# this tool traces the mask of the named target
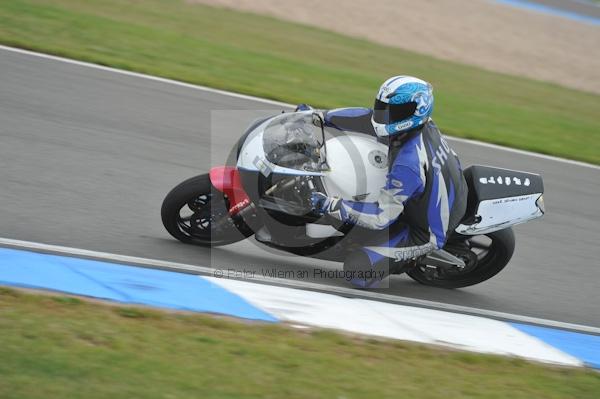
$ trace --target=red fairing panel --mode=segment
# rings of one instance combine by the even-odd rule
[[[234,215],[250,204],[250,199],[243,189],[239,173],[235,167],[227,166],[211,167],[209,174],[212,185],[227,196],[230,202],[229,214]]]

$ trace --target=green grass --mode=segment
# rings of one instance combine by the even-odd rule
[[[279,325],[249,323],[204,315],[177,314],[144,309],[107,305],[57,296],[38,295],[0,288],[0,397],[4,399],[103,398],[396,398],[545,398],[600,398],[600,374],[588,370],[550,367],[509,358],[450,351],[401,342],[359,338],[328,331],[302,331]]]
[[[568,89],[554,85],[485,71],[479,69],[339,35],[327,31],[279,21],[275,19],[170,0],[5,0],[0,3],[0,43],[32,49],[117,67],[294,103],[305,102],[324,107],[370,105],[374,94],[382,81],[394,74],[414,74],[434,83],[436,98],[435,119],[446,133],[600,164],[600,96]],[[400,41],[404,27],[398,26]]]

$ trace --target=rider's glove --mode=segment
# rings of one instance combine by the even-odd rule
[[[335,211],[339,208],[340,202],[340,198],[330,197],[320,192],[313,192],[311,195],[311,203],[313,210],[317,213],[322,215],[328,213]]]

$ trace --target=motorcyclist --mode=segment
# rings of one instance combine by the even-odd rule
[[[385,81],[378,91],[373,109],[361,108],[345,108],[327,111],[322,115],[326,126],[345,131],[353,131],[376,135],[389,140],[388,172],[386,185],[382,188],[377,202],[372,203],[344,200],[317,192],[313,193],[311,200],[315,213],[331,215],[345,223],[357,225],[370,231],[362,247],[349,255],[344,264],[344,271],[352,272],[352,284],[365,288],[373,286],[388,275],[390,266],[403,264],[444,246],[451,231],[456,228],[464,214],[467,202],[467,189],[458,156],[445,140],[431,118],[434,102],[432,86],[423,80],[409,76],[394,76]],[[300,104],[299,110],[309,108]]]

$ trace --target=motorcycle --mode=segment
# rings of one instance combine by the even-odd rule
[[[212,167],[209,173],[190,178],[173,188],[164,199],[161,210],[162,224],[172,236],[185,243],[206,246],[222,246],[252,237],[264,245],[297,255],[343,262],[347,255],[361,246],[361,238],[370,232],[358,226],[343,223],[333,217],[315,213],[310,202],[311,193],[316,191],[348,200],[376,202],[379,191],[385,184],[388,167],[388,146],[373,134],[343,132],[327,126],[321,113],[313,110],[305,110],[280,114],[255,121],[240,138],[228,165]],[[516,245],[512,226],[541,217],[544,213],[542,177],[536,174],[474,164],[463,171],[469,191],[467,209],[460,224],[449,237],[444,248],[417,257],[392,269],[397,273],[405,273],[421,284],[446,288],[460,288],[480,283],[496,275],[509,263]]]

